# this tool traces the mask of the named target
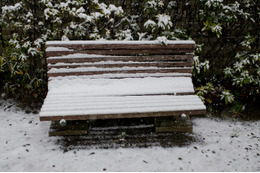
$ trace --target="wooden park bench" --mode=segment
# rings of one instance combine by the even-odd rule
[[[156,131],[191,131],[191,125],[186,125],[184,129],[181,127],[173,127],[176,125],[169,120],[173,117],[180,117],[185,114],[188,119],[190,115],[196,115],[205,114],[205,107],[199,97],[195,95],[192,81],[193,55],[195,45],[194,41],[168,41],[166,45],[162,44],[157,41],[48,41],[46,50],[48,74],[48,92],[40,113],[40,121],[47,121],[58,122],[63,119],[67,121],[84,120],[134,118],[154,117]],[[181,120],[175,118],[174,122]]]

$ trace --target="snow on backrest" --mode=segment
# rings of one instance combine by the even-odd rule
[[[114,74],[132,74],[150,74],[168,74],[179,73],[187,76],[191,74],[192,70],[192,60],[195,43],[194,41],[167,41],[166,45],[157,41],[50,41],[46,43],[47,47],[46,51],[48,67],[48,77],[75,75],[91,75],[89,76],[98,75],[111,74],[112,79]]]

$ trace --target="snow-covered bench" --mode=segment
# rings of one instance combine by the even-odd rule
[[[133,118],[150,117],[160,117],[179,116],[183,114],[190,115],[205,114],[205,107],[199,98],[195,95],[191,77],[192,75],[193,57],[193,53],[195,45],[194,41],[168,41],[166,45],[161,44],[157,41],[48,41],[46,52],[48,67],[48,86],[49,90],[40,113],[40,120],[43,121],[78,120],[101,119]]]

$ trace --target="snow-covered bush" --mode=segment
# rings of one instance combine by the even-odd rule
[[[238,53],[235,58],[238,59],[230,66],[225,68],[224,70],[225,78],[232,82],[232,85],[237,88],[240,88],[241,93],[239,94],[243,95],[246,94],[245,97],[252,95],[259,94],[260,92],[260,53],[252,54],[240,54]]]
[[[19,2],[1,7],[1,17],[0,21],[1,33],[0,31],[1,37],[0,72],[2,72],[1,77],[1,82],[0,86],[5,89],[6,93],[23,99],[30,98],[36,98],[40,95],[45,93],[46,82],[45,81],[45,70],[42,68],[44,63],[43,64],[42,59],[44,54],[43,47],[44,49],[45,40],[47,39],[46,34],[46,30],[44,24],[40,19],[41,11],[37,10],[39,4],[34,4],[34,2],[23,1],[19,1]],[[7,39],[3,33],[3,28],[9,28],[11,32],[8,39]]]
[[[221,100],[225,100],[225,102],[226,104],[231,103],[234,101],[234,97],[230,92],[229,90],[225,90],[221,93],[220,98],[221,96]]]
[[[1,80],[0,87],[4,89],[9,96],[13,96],[20,99],[35,98],[43,98],[47,90],[46,82],[47,80],[46,75],[44,51],[45,51],[45,43],[47,39],[59,39],[63,40],[76,39],[99,39],[106,38],[115,39],[121,33],[128,36],[132,32],[122,32],[119,28],[123,13],[123,9],[112,4],[108,5],[100,3],[96,0],[92,1],[73,0],[63,1],[46,0],[36,1],[21,0],[17,2],[11,1],[1,7],[0,28],[1,26],[1,43],[0,66]],[[9,29],[7,38],[3,32],[2,28]],[[105,33],[110,35],[104,35],[103,31],[110,31]]]
[[[242,103],[250,102],[258,97],[260,84],[259,83],[259,51],[260,53],[259,44],[260,44],[259,37],[260,36],[259,29],[260,8],[259,3],[255,0],[242,0],[233,2],[229,1],[215,0],[200,0],[199,3],[199,20],[201,25],[200,36],[208,39],[206,42],[204,39],[198,38],[197,44],[198,43],[203,45],[197,54],[200,58],[195,59],[195,68],[194,74],[196,82],[203,84],[202,88],[207,82],[211,82],[215,87],[217,92],[213,92],[220,101],[215,100],[214,102],[218,102],[225,101],[225,104],[232,103],[242,99]],[[209,70],[207,71],[200,70],[208,60]],[[201,87],[198,88],[198,93],[202,93],[200,91]],[[217,80],[212,77],[216,76]],[[194,39],[194,36],[190,36]]]

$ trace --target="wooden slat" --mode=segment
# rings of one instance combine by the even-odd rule
[[[187,121],[182,121],[179,116],[173,117],[159,117],[155,118],[155,131],[158,132],[185,132],[192,133],[192,124],[189,115],[187,115],[186,120]]]
[[[121,74],[123,73],[113,74],[107,73],[105,74],[95,75],[87,76],[83,76],[86,77],[88,79],[116,79],[133,78],[141,78],[139,79],[150,77],[154,77],[158,78],[163,77],[192,77],[192,74],[190,73],[135,73]],[[57,77],[49,77],[48,81],[55,79]],[[60,78],[62,78],[61,76]]]
[[[89,123],[88,125],[87,121],[67,121],[67,125],[63,127],[60,125],[58,121],[52,121],[50,128],[49,135],[50,136],[58,136],[63,135],[61,136],[67,135],[71,136],[72,135],[86,135],[88,133],[89,129]]]
[[[59,62],[70,63],[79,62],[77,63],[87,62],[91,62],[110,61],[121,61],[125,62],[130,61],[138,61],[142,62],[153,61],[188,61],[192,62],[193,55],[189,54],[187,55],[156,55],[144,56],[140,55],[136,56],[101,56],[103,57],[97,56],[88,57],[82,58],[83,57],[78,58],[77,55],[74,55],[74,57],[51,57],[47,58],[47,63],[54,64]]]
[[[55,64],[48,64],[48,70],[50,70],[52,68],[69,68],[86,67],[90,67],[105,68],[124,67],[136,67],[140,66],[147,67],[192,67],[193,63],[191,62],[181,62],[164,61],[160,62],[149,62],[139,63],[134,62],[124,63],[108,63],[104,62],[103,64],[99,63],[100,64],[90,63],[86,64],[80,63],[72,64],[74,63]]]
[[[64,104],[57,104],[53,102],[48,101],[48,105],[43,106],[43,112],[44,110],[43,116],[45,112],[46,114],[44,115],[59,115],[63,114],[72,115],[75,113],[77,114],[79,110],[81,112],[85,111],[84,112],[83,114],[90,114],[94,115],[100,113],[96,113],[100,110],[103,111],[109,111],[106,113],[110,113],[111,109],[115,109],[115,113],[120,113],[120,111],[124,110],[129,112],[128,108],[132,112],[143,112],[145,111],[140,111],[140,108],[150,108],[147,110],[154,108],[167,107],[171,109],[174,107],[180,107],[184,105],[189,105],[189,109],[193,110],[197,110],[193,107],[191,106],[196,106],[197,109],[200,105],[200,102],[199,104],[193,100],[190,101],[186,103],[177,102],[179,103],[174,102],[174,105],[170,105],[167,101],[167,100],[163,102],[159,101],[156,105],[154,102],[147,102],[135,100],[136,101],[124,102],[122,100],[122,103],[115,101],[111,103],[108,103],[108,101],[104,102],[85,103],[69,102],[63,102],[59,100],[60,101],[56,101]],[[178,109],[176,110],[168,110],[171,111],[175,111],[180,110]],[[148,111],[146,112],[150,112],[152,111]],[[71,112],[69,113],[67,114],[67,112]],[[95,113],[92,112],[95,111]]]
[[[161,93],[145,94],[123,94],[117,96],[123,97],[121,96],[159,96],[163,95],[172,96],[189,96],[194,95],[194,92],[178,92],[174,93]],[[70,96],[71,99],[74,99],[76,97],[78,98],[72,103],[79,103],[79,104],[83,102],[85,100],[79,97],[85,96],[84,95],[84,93],[83,93],[79,96],[77,96],[77,94]],[[58,96],[61,98],[51,100],[50,98],[48,101],[48,102],[52,102],[56,104],[54,106],[58,105],[60,103],[56,103],[59,101],[63,99],[67,99],[69,98]],[[108,94],[105,96],[109,96],[113,97],[116,96],[116,95]],[[71,101],[67,100],[66,101],[62,101],[64,102],[60,104],[63,105],[63,103],[67,103],[68,101],[68,103]],[[87,97],[92,97],[95,95],[85,95]]]
[[[70,49],[79,50],[141,50],[139,49],[146,50],[150,50],[155,49],[159,50],[164,49],[164,50],[169,49],[185,49],[185,50],[189,49],[194,50],[195,46],[195,44],[169,44],[165,45],[161,44],[48,44],[47,47],[65,47]]]
[[[133,118],[150,117],[154,117],[173,116],[178,116],[184,113],[184,114],[189,115],[202,115],[206,113],[205,109],[200,109],[202,110],[183,110],[175,111],[159,112],[155,112],[137,113],[129,113],[121,114],[123,113],[117,114],[108,114],[90,115],[72,115],[74,116],[69,115],[57,116],[40,116],[40,121],[58,121],[62,119],[69,120],[88,120],[105,119],[109,119],[128,118]]]
[[[141,95],[142,97],[131,94],[126,95],[122,94],[118,95],[106,95],[102,97],[95,95],[88,95],[85,93],[76,93],[70,94],[66,93],[64,94],[59,94],[49,95],[45,102],[43,106],[44,110],[51,108],[62,110],[69,108],[66,106],[71,106],[75,108],[74,106],[79,106],[85,110],[89,109],[89,106],[93,106],[99,109],[106,106],[110,108],[114,105],[125,108],[131,105],[136,108],[139,104],[148,105],[170,105],[168,104],[181,105],[187,104],[189,105],[200,104],[199,99],[197,96],[192,95],[176,96],[172,94],[167,96],[167,93],[161,93],[160,95],[152,94]],[[77,108],[73,110],[78,110],[81,108],[77,107]],[[176,92],[179,93],[181,92]]]
[[[146,55],[163,54],[161,55],[174,54],[182,54],[193,53],[194,50],[192,49],[154,49],[148,50],[142,49],[124,50],[103,50],[105,49],[98,50],[92,49],[94,50],[74,50],[73,53],[93,54],[102,55],[137,55],[141,54]],[[46,56],[57,56],[68,55],[72,53],[72,51],[47,51],[46,54]]]
[[[48,77],[66,76],[71,75],[75,76],[88,75],[96,75],[109,73],[110,74],[115,74],[136,73],[175,73],[173,72],[180,73],[192,73],[192,69],[187,69],[183,68],[181,69],[156,69],[134,70],[125,70],[117,71],[119,70],[111,71],[113,70],[105,71],[85,71],[79,72],[81,71],[63,72],[59,72],[61,73],[55,72],[48,72]]]

